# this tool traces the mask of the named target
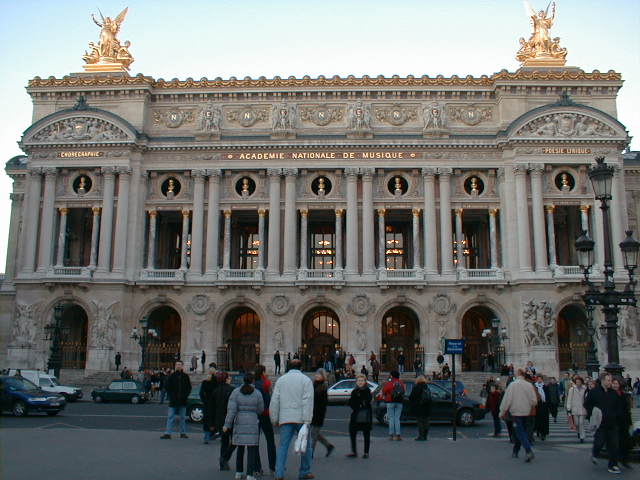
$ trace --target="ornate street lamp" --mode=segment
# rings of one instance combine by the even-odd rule
[[[624,256],[624,266],[630,278],[623,291],[616,290],[616,286],[613,278],[611,228],[609,217],[609,206],[607,202],[612,198],[611,189],[614,172],[614,167],[604,164],[604,157],[597,157],[595,166],[590,168],[588,174],[592,184],[596,199],[600,200],[603,216],[604,250],[604,282],[602,290],[589,280],[590,271],[593,264],[593,253],[594,243],[584,230],[574,245],[578,253],[579,262],[584,274],[584,283],[587,287],[587,291],[582,295],[589,315],[597,304],[601,306],[605,317],[605,326],[607,337],[607,347],[608,363],[605,367],[606,371],[615,375],[622,375],[623,367],[619,364],[618,327],[618,314],[620,306],[636,306],[636,297],[634,291],[635,281],[633,275],[638,265],[638,253],[640,249],[640,243],[631,237],[632,231],[627,231],[627,237],[619,244]],[[595,341],[593,337],[595,327],[590,319],[590,326],[591,342],[588,353],[589,357],[587,363],[590,368],[597,366],[597,360],[595,356]]]
[[[62,328],[61,325],[62,318],[65,306],[59,302],[53,309],[53,321],[49,324],[45,326],[46,338],[47,340],[51,340],[50,355],[47,364],[48,371],[53,370],[55,377],[59,379],[62,361],[60,344]]]
[[[139,371],[143,371],[146,367],[146,360],[147,348],[150,341],[152,339],[158,338],[159,334],[155,329],[149,328],[148,323],[148,317],[146,316],[140,320],[140,333],[135,326],[132,330],[130,336],[133,340],[137,341],[141,348],[141,360],[139,368]]]

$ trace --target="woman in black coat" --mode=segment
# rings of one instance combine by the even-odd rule
[[[415,441],[426,441],[427,439],[429,427],[429,420],[431,413],[432,402],[431,393],[428,387],[426,379],[422,374],[417,379],[409,397],[410,406],[413,413],[416,417],[419,434]]]
[[[349,405],[352,410],[349,426],[349,430],[351,443],[352,452],[346,456],[352,458],[357,457],[356,448],[356,435],[358,431],[362,431],[364,438],[364,453],[363,458],[369,458],[370,440],[370,434],[372,427],[372,405],[371,407],[372,396],[365,375],[359,374],[356,378],[356,386],[352,392],[349,401]]]
[[[211,369],[208,377],[202,381],[199,394],[203,407],[203,419],[204,443],[208,444],[213,437],[213,434],[215,430],[215,412],[213,395],[217,385],[216,378],[216,373],[215,369]]]
[[[219,432],[223,432],[226,417],[229,398],[234,389],[231,385],[231,377],[225,372],[218,372],[216,377],[217,385],[213,395],[213,410],[215,413],[215,429]],[[228,462],[235,448],[231,443],[231,431],[223,433],[221,437],[220,457],[219,462],[221,471],[230,469]]]

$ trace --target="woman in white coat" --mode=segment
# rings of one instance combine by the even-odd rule
[[[576,376],[567,396],[566,405],[566,410],[568,415],[572,415],[575,423],[580,443],[584,443],[585,435],[585,420],[587,412],[584,406],[585,395],[587,390],[582,377]]]

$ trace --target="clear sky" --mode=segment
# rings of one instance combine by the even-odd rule
[[[124,0],[98,0],[91,2],[80,0],[0,0],[0,161],[4,164],[9,158],[22,153],[16,143],[29,125],[32,112],[31,101],[24,88],[33,76],[59,77],[82,70],[82,56],[90,41],[97,42],[99,30],[89,16],[100,8],[104,15],[114,17],[127,5],[129,12],[119,35],[121,41],[130,40],[134,59],[131,74],[141,73],[158,78],[242,77],[362,75],[489,75],[503,69],[514,71],[519,67],[515,55],[520,37],[528,38],[532,30],[522,0],[228,0]],[[561,46],[568,48],[567,65],[579,67],[586,71],[611,69],[621,73],[625,82],[618,98],[619,119],[634,137],[640,129],[640,0],[557,0],[557,18],[551,34],[561,38]],[[0,272],[4,271],[10,212],[11,179],[0,172]],[[529,0],[535,9],[546,8],[547,0]],[[632,149],[640,150],[640,142],[634,138]]]

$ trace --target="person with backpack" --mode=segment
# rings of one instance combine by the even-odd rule
[[[405,388],[404,384],[399,380],[400,374],[397,370],[390,371],[391,378],[384,386],[380,394],[380,398],[385,402],[386,406],[389,425],[389,440],[402,441],[400,427],[400,419],[403,407]]]
[[[352,410],[349,425],[349,430],[351,446],[351,453],[345,455],[350,458],[357,458],[356,441],[356,436],[358,431],[362,431],[364,438],[364,450],[363,459],[369,458],[370,442],[370,434],[372,427],[372,422],[373,414],[371,404],[372,396],[366,378],[362,373],[356,376],[356,386],[352,391],[349,401],[349,405]]]
[[[267,451],[269,466],[272,474],[275,474],[276,454],[275,440],[273,426],[270,420],[269,414],[269,410],[271,395],[271,382],[266,375],[266,369],[264,365],[257,365],[255,371],[255,388],[262,394],[264,406],[264,410],[259,416],[259,423],[260,431],[264,434],[267,445]],[[262,468],[260,455],[258,453],[257,462],[257,471],[262,473]]]
[[[428,435],[430,418],[432,406],[432,400],[431,393],[424,375],[419,375],[417,378],[413,389],[409,397],[409,401],[411,409],[416,418],[418,429],[418,437],[414,440],[419,441],[426,441]]]
[[[490,384],[489,391],[486,401],[486,409],[491,412],[493,418],[494,426],[494,431],[493,436],[496,437],[500,436],[501,430],[501,422],[499,416],[499,412],[500,404],[502,397],[502,393],[500,385],[496,383]]]

